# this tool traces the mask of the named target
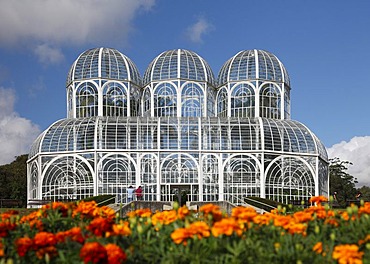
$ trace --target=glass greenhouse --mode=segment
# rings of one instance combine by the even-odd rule
[[[117,50],[108,48],[95,48],[83,52],[72,65],[68,74],[66,86],[67,98],[67,118],[55,122],[36,139],[30,151],[28,163],[28,200],[74,200],[102,194],[114,194],[117,202],[127,203],[127,188],[142,186],[145,201],[173,201],[180,193],[185,201],[228,201],[235,204],[241,204],[244,198],[250,196],[262,197],[286,203],[292,200],[305,200],[315,195],[328,196],[328,159],[325,147],[315,135],[302,123],[290,119],[290,81],[287,71],[276,56],[264,50],[248,50],[239,52],[223,65],[216,80],[208,63],[195,52],[179,49],[163,52],[150,63],[142,78],[133,62]]]

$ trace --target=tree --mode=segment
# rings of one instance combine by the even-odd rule
[[[9,164],[4,165],[0,166],[0,199],[13,199],[22,200],[22,204],[25,205],[27,201],[27,166],[26,162],[28,158],[28,155],[20,155],[22,156],[17,156],[15,160]]]
[[[334,158],[329,160],[330,163],[329,168],[329,186],[330,196],[337,192],[337,196],[338,202],[341,207],[346,207],[346,200],[355,200],[356,191],[355,184],[357,183],[357,179],[353,176],[347,173],[348,167],[353,164],[348,161],[343,161],[338,158]]]

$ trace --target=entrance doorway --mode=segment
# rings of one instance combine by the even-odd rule
[[[161,201],[176,201],[178,202],[180,206],[186,205],[186,202],[191,201],[198,201],[198,185],[162,185],[161,188]]]

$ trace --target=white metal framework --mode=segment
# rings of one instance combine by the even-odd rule
[[[216,81],[207,62],[194,52],[180,49],[163,52],[151,62],[141,82],[136,66],[130,59],[116,50],[105,48],[97,48],[83,52],[73,64],[67,78],[67,118],[55,122],[38,137],[31,148],[28,163],[28,199],[49,199],[53,200],[78,199],[101,194],[115,194],[118,201],[127,202],[126,189],[130,186],[143,186],[145,200],[160,201],[172,201],[181,192],[187,201],[220,201],[225,200],[238,204],[246,196],[259,196],[286,203],[291,200],[306,199],[314,195],[328,195],[328,160],[325,147],[309,129],[298,121],[290,120],[290,86],[288,74],[281,62],[271,53],[260,50],[251,50],[239,52],[224,64]]]

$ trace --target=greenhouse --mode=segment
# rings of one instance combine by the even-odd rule
[[[276,56],[264,50],[251,50],[241,51],[224,63],[216,79],[207,62],[195,52],[181,49],[166,51],[157,56],[149,65],[142,79],[135,65],[127,56],[112,48],[95,48],[83,52],[72,65],[68,74],[66,86],[67,100],[67,118],[55,122],[38,137],[31,148],[28,161],[28,200],[76,200],[103,194],[115,195],[117,203],[127,203],[127,188],[142,186],[145,201],[175,201],[181,193],[181,199],[188,201],[228,201],[235,204],[241,204],[244,198],[250,196],[266,198],[286,203],[293,200],[306,200],[315,195],[328,196],[328,157],[324,146],[311,130],[301,123],[290,119],[290,81],[286,69]]]

